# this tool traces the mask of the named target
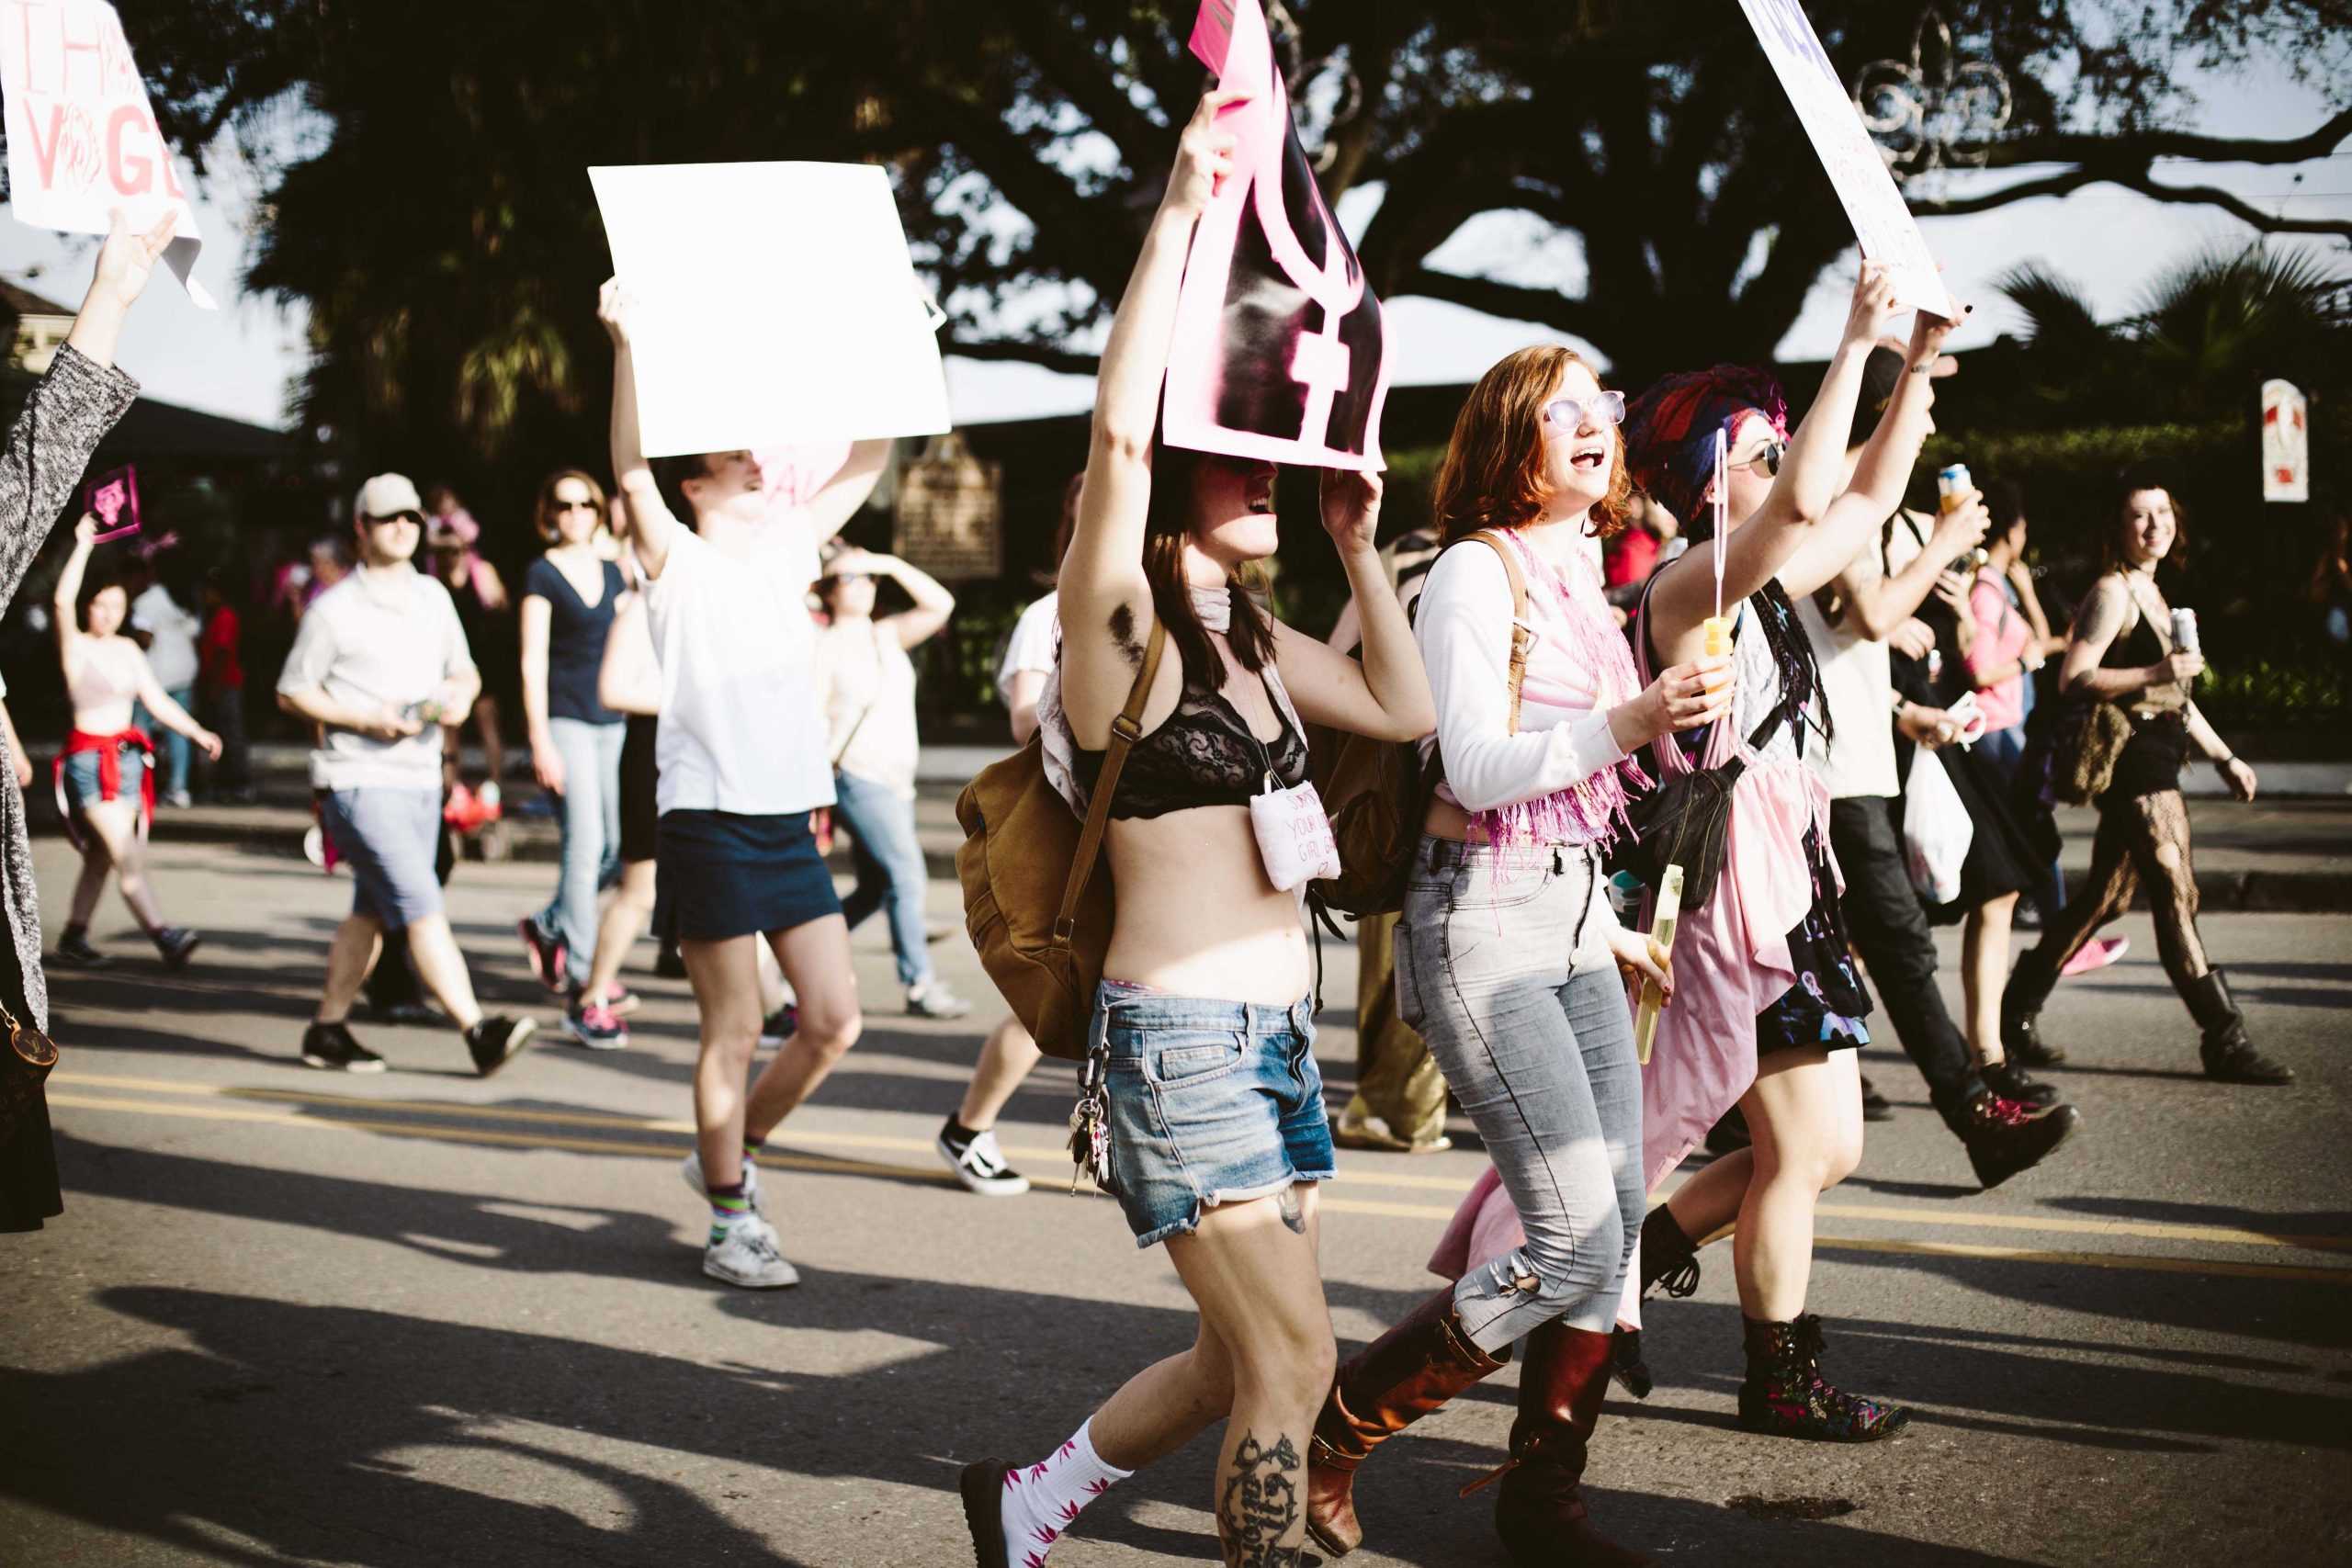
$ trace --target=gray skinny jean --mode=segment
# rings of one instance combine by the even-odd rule
[[[1598,858],[1578,849],[1502,852],[1425,837],[1417,851],[1396,940],[1399,1016],[1421,1033],[1478,1132],[1525,1228],[1525,1246],[1502,1258],[1478,1261],[1459,1283],[1454,1300],[1464,1329],[1482,1350],[1494,1354],[1553,1318],[1592,1332],[1611,1327],[1646,1202],[1641,1178],[1642,1090],[1625,990],[1614,966],[1570,973],[1589,907]]]

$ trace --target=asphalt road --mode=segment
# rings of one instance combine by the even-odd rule
[[[632,976],[649,999],[627,1054],[546,1043],[485,1083],[447,1031],[367,1030],[395,1070],[369,1080],[305,1072],[291,1059],[347,886],[286,856],[287,845],[174,845],[154,853],[168,910],[209,934],[193,968],[166,976],[110,904],[97,929],[115,967],[53,978],[65,1058],[51,1087],[69,1207],[43,1234],[0,1239],[0,1564],[967,1563],[954,1473],[974,1456],[1044,1451],[1131,1371],[1190,1340],[1188,1303],[1160,1253],[1139,1254],[1107,1201],[1071,1195],[1054,1152],[1070,1075],[1048,1066],[1013,1104],[1003,1141],[1041,1188],[1022,1200],[981,1201],[947,1185],[929,1140],[959,1095],[985,1017],[951,1026],[900,1018],[879,930],[861,933],[857,964],[875,1010],[864,1043],[772,1147],[768,1201],[806,1283],[785,1293],[733,1292],[699,1274],[703,1207],[682,1188],[692,1017],[683,984]],[[1589,1478],[1597,1518],[1668,1562],[1787,1564],[2345,1562],[2352,1544],[2352,1164],[2347,1164],[2352,917],[2225,914],[2207,923],[2264,1043],[2303,1074],[2292,1089],[2220,1089],[2195,1076],[2194,1035],[2133,916],[2130,961],[2062,988],[2046,1019],[2079,1064],[2057,1075],[2088,1123],[2049,1166],[1982,1195],[1900,1055],[1873,1049],[1864,1067],[1899,1104],[1854,1179],[1825,1201],[1812,1304],[1827,1318],[1832,1376],[1916,1408],[1908,1437],[1857,1450],[1747,1437],[1730,1425],[1741,1359],[1727,1251],[1714,1248],[1695,1298],[1651,1305],[1652,1400],[1611,1402]],[[1425,1255],[1481,1160],[1464,1123],[1455,1153],[1425,1158],[1347,1154],[1327,1201],[1325,1276],[1342,1348],[1369,1337],[1429,1289]],[[1392,1443],[1362,1474],[1365,1568],[1499,1565],[1485,1498],[1453,1494],[1500,1458],[1514,1372]],[[1212,1561],[1206,1438],[1095,1505],[1053,1561],[1075,1568]],[[511,923],[546,894],[549,868],[466,866],[452,898],[486,1000],[554,1014],[526,977]],[[1352,1076],[1351,1013],[1335,1004],[1317,1046],[1335,1097]],[[74,864],[55,840],[37,846],[52,931]],[[938,951],[959,986],[985,991],[969,952],[953,939]],[[1328,995],[1351,997],[1351,953],[1332,950]]]

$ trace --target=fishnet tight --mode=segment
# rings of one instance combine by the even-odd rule
[[[2198,897],[2191,858],[2189,824],[2184,796],[2177,789],[2124,799],[2103,797],[2089,877],[2046,931],[2037,953],[2048,954],[2054,968],[2063,967],[2103,925],[2129,909],[2136,887],[2146,886],[2161,960],[2175,987],[2183,997],[2211,968],[2195,922]]]

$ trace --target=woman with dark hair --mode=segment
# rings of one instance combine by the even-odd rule
[[[108,577],[84,589],[98,521],[86,513],[75,528],[75,543],[55,587],[54,614],[73,726],[59,762],[60,794],[69,831],[84,860],[52,963],[70,967],[95,967],[107,959],[87,939],[87,928],[111,873],[124,902],[170,968],[185,966],[202,939],[195,931],[165,923],[142,863],[156,791],[152,739],[133,722],[134,703],[214,760],[220,754],[220,739],[198,723],[155,678],[142,648],[124,631],[130,603],[125,585]]]
[[[481,794],[486,806],[501,802],[506,753],[502,705],[521,657],[514,606],[499,571],[477,548],[481,528],[447,484],[435,484],[424,494],[428,513],[425,543],[431,558],[431,570],[448,590],[477,665],[483,674],[483,687],[467,718],[477,728],[485,756],[486,782]],[[444,727],[450,782],[460,782],[463,724]]]
[[[548,547],[526,571],[519,614],[522,697],[536,780],[560,804],[560,870],[552,899],[540,910],[521,919],[518,930],[536,975],[549,990],[563,993],[578,985],[596,950],[598,893],[617,874],[620,830],[619,771],[625,717],[600,701],[598,677],[624,580],[618,565],[597,555],[594,540],[604,521],[605,496],[601,484],[582,469],[563,469],[543,480],[533,507],[534,526]],[[568,1014],[574,1038],[591,1046],[605,1043],[580,1026],[576,1006]]]
[[[1645,1218],[1635,1296],[1669,1274],[1694,1285],[1697,1242],[1736,1223],[1734,1254],[1747,1360],[1737,1418],[1750,1431],[1853,1442],[1891,1436],[1906,1423],[1906,1411],[1838,1391],[1820,1376],[1820,1320],[1805,1311],[1817,1197],[1860,1163],[1863,1122],[1855,1048],[1867,1042],[1868,998],[1852,966],[1828,840],[1827,789],[1803,760],[1807,749],[1834,743],[1813,649],[1790,603],[1832,581],[1896,510],[1928,426],[1929,374],[1952,322],[1921,312],[1900,387],[1845,481],[1846,456],[1868,355],[1894,308],[1884,270],[1864,262],[1844,334],[1805,421],[1789,436],[1781,389],[1767,376],[1729,367],[1665,378],[1634,404],[1626,432],[1635,481],[1681,520],[1692,547],[1653,577],[1635,637],[1643,665],[1693,659],[1706,645],[1720,550],[1722,615],[1730,619],[1737,694],[1732,714],[1710,731],[1673,736],[1653,747],[1658,769],[1669,775],[1742,758],[1747,765],[1733,797],[1728,861],[1707,904],[1683,912],[1676,940],[1677,1004],[1663,1014],[1645,1089],[1645,1186],[1654,1187],[1736,1102],[1754,1144],[1710,1163]],[[1722,491],[1714,476],[1717,433],[1727,449]],[[1716,539],[1717,505],[1729,534]]]
[[[1267,615],[1240,577],[1276,550],[1272,463],[1183,452],[1159,440],[1159,396],[1192,231],[1219,178],[1233,179],[1235,138],[1216,118],[1239,94],[1218,90],[1200,100],[1105,346],[1075,537],[1059,575],[1062,656],[1039,707],[1048,777],[1078,806],[1099,782],[1113,730],[1143,671],[1157,669],[1110,806],[1106,859],[1117,902],[1091,1037],[1106,1100],[1113,1184],[1139,1247],[1161,1243],[1201,1314],[1194,1345],[1136,1375],[1044,1460],[1023,1467],[991,1459],[966,1468],[961,1482],[967,1520],[983,1568],[1039,1563],[1089,1500],[1225,1417],[1213,1495],[1226,1562],[1292,1562],[1303,1544],[1306,1449],[1317,1406],[1330,1384],[1334,1344],[1317,1263],[1317,1183],[1333,1176],[1332,1146],[1312,1043],[1311,965],[1297,897],[1275,886],[1252,825],[1252,798],[1305,784],[1308,722],[1397,741],[1419,738],[1433,722],[1427,682],[1374,544],[1381,487],[1375,475],[1327,473],[1320,507],[1366,627],[1362,665]]]
[[[1363,1540],[1351,1501],[1352,1472],[1375,1446],[1524,1349],[1520,1404],[1497,1505],[1497,1529],[1520,1564],[1637,1562],[1591,1529],[1577,1488],[1609,1376],[1612,1322],[1642,1212],[1640,1072],[1622,969],[1668,984],[1645,938],[1622,929],[1609,901],[1601,855],[1623,827],[1627,795],[1646,782],[1633,755],[1663,734],[1711,725],[1730,703],[1729,660],[1701,656],[1644,686],[1602,592],[1601,542],[1626,528],[1632,495],[1619,433],[1625,403],[1568,349],[1523,348],[1489,369],[1464,402],[1436,481],[1432,509],[1449,546],[1430,571],[1414,624],[1433,691],[1443,779],[1427,810],[1396,931],[1398,1015],[1420,1034],[1477,1130],[1521,1222],[1522,1239],[1500,1257],[1482,1258],[1341,1368],[1317,1422],[1311,1455],[1309,1528],[1326,1551],[1344,1555]],[[1510,673],[1516,649],[1524,666],[1516,705]],[[1515,606],[1512,570],[1526,586],[1523,616]]]
[[[2178,778],[2192,746],[2213,765],[2235,798],[2252,801],[2257,778],[2198,711],[2188,691],[2206,665],[2200,651],[2176,639],[2174,615],[2154,581],[2159,565],[2186,562],[2188,529],[2171,491],[2162,484],[2127,478],[2117,513],[2102,539],[2105,570],[2078,612],[2061,672],[2060,691],[2079,700],[2115,703],[2127,716],[2131,732],[2115,762],[2110,784],[2098,801],[2099,822],[2089,874],[2062,913],[2046,923],[2041,942],[2019,959],[2003,997],[2002,1034],[2010,1057],[2038,1066],[2063,1060],[2064,1053],[2041,1038],[2038,1016],[2064,967],[2103,924],[2129,909],[2134,890],[2144,883],[2163,966],[2202,1032],[2201,1056],[2207,1077],[2225,1082],[2278,1086],[2294,1081],[2292,1070],[2255,1048],[2222,971],[2210,964],[2195,919],[2198,903],[2188,814]]]

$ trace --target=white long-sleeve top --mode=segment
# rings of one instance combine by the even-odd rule
[[[1439,728],[1420,743],[1424,760],[1433,743],[1442,749],[1445,778],[1439,787],[1441,796],[1472,813],[1542,798],[1575,784],[1626,757],[1611,732],[1608,713],[1596,706],[1595,671],[1576,657],[1569,640],[1547,624],[1557,612],[1531,592],[1526,624],[1532,636],[1522,687],[1518,731],[1511,730],[1509,671],[1515,609],[1509,577],[1496,552],[1480,543],[1447,549],[1430,572],[1415,616],[1416,636],[1432,691]],[[1619,925],[1606,896],[1605,879],[1595,877],[1593,913],[1573,960],[1576,970],[1611,962],[1606,937]],[[1578,547],[1599,554],[1599,540],[1582,537]]]

